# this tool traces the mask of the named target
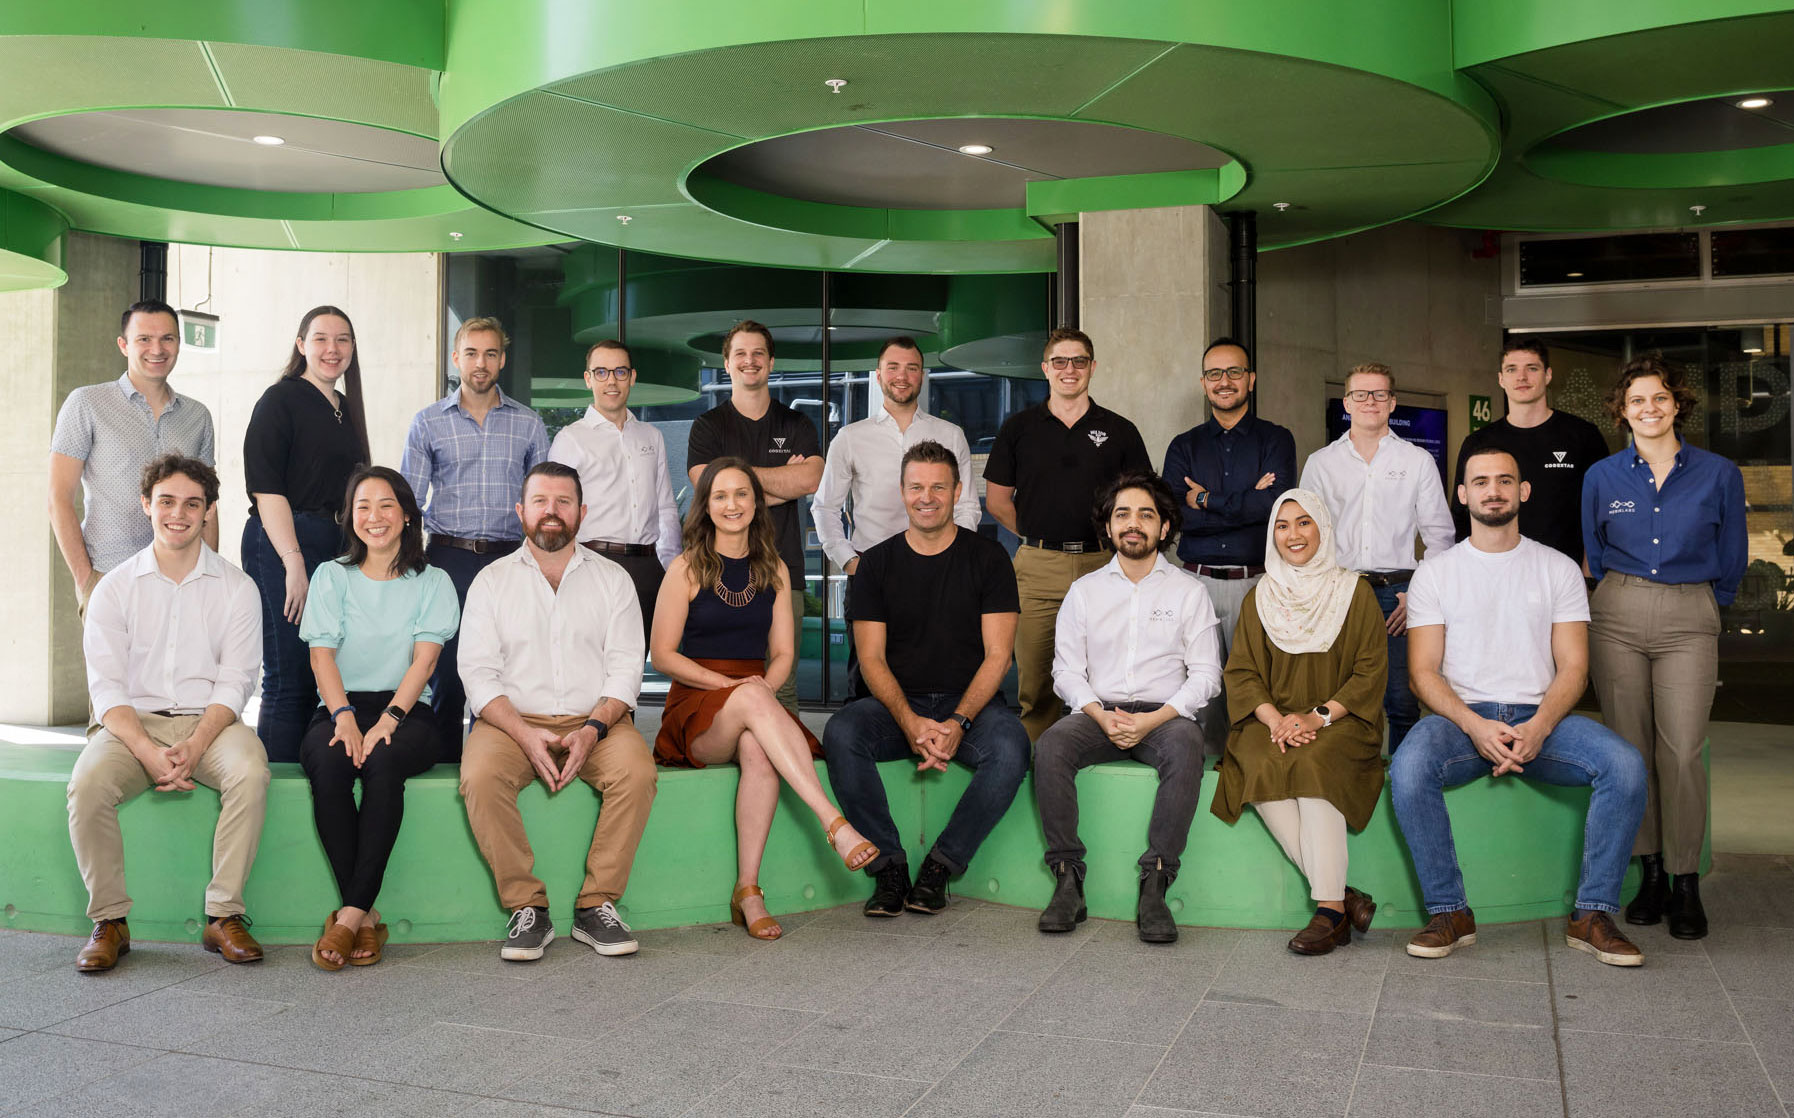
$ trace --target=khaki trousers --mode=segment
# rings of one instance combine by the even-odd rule
[[[1698,873],[1709,801],[1708,776],[1701,756],[1717,680],[1717,639],[1721,624],[1719,608],[1709,584],[1664,584],[1625,574],[1608,573],[1593,593],[1589,635],[1591,676],[1607,726],[1640,750],[1647,768],[1647,806],[1633,849],[1634,855],[1661,852],[1670,874]]]
[[[133,903],[126,890],[122,836],[117,813],[118,806],[151,788],[150,776],[123,741],[102,727],[94,727],[73,769],[67,793],[71,844],[90,899],[86,915],[94,920],[125,918]],[[218,735],[196,763],[193,780],[220,792],[221,810],[214,834],[213,875],[205,894],[205,914],[217,917],[244,914],[244,887],[256,855],[263,825],[270,774],[264,748],[254,732],[240,721],[234,721]],[[152,741],[164,749],[186,738],[200,721],[200,715],[170,717],[139,711],[138,716]]]
[[[1111,557],[1107,551],[1067,553],[1022,544],[1015,553],[1014,564],[1020,602],[1020,611],[1014,652],[1018,673],[1018,697],[1021,709],[1020,718],[1032,742],[1037,740],[1062,715],[1063,703],[1054,691],[1052,677],[1056,616],[1070,585],[1078,578],[1104,567]]]
[[[461,764],[460,788],[477,845],[493,873],[502,906],[507,910],[549,904],[545,884],[533,872],[534,859],[517,801],[518,793],[539,776],[515,740],[484,720],[477,720],[465,743]],[[578,776],[600,795],[602,804],[587,856],[585,878],[576,904],[583,909],[619,899],[623,894],[656,791],[657,771],[649,746],[627,717],[612,727],[586,760]],[[585,715],[554,718],[522,715],[526,723],[564,735],[583,725]],[[551,747],[551,757],[565,757],[565,747]]]

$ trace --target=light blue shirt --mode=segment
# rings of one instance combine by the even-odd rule
[[[548,458],[549,444],[544,423],[535,411],[504,394],[480,424],[461,407],[459,389],[422,409],[412,420],[399,468],[424,511],[424,528],[433,535],[444,534],[468,539],[521,540],[521,526],[515,511],[527,470]]]
[[[389,580],[371,580],[357,568],[333,561],[321,564],[312,576],[299,635],[311,647],[336,649],[336,662],[346,692],[379,692],[396,690],[413,661],[414,642],[442,644],[456,633],[461,615],[453,584],[445,572],[433,566]],[[428,703],[432,693],[427,685],[418,701]]]

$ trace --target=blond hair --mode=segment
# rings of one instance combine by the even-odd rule
[[[511,340],[498,319],[490,316],[482,316],[465,320],[457,330],[453,340],[452,350],[458,350],[464,337],[471,332],[493,332],[499,336],[501,349],[507,349]]]

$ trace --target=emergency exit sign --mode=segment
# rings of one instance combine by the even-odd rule
[[[212,350],[218,347],[219,320],[216,316],[200,312],[182,310],[180,316],[182,331],[182,344],[190,348],[204,350]]]

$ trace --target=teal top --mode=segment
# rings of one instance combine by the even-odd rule
[[[367,578],[359,569],[331,560],[320,565],[312,576],[299,633],[311,648],[333,648],[344,687],[347,692],[395,691],[412,664],[414,642],[444,643],[457,632],[460,614],[456,593],[447,573],[433,566],[383,582]],[[432,696],[427,685],[418,701],[428,703]]]

